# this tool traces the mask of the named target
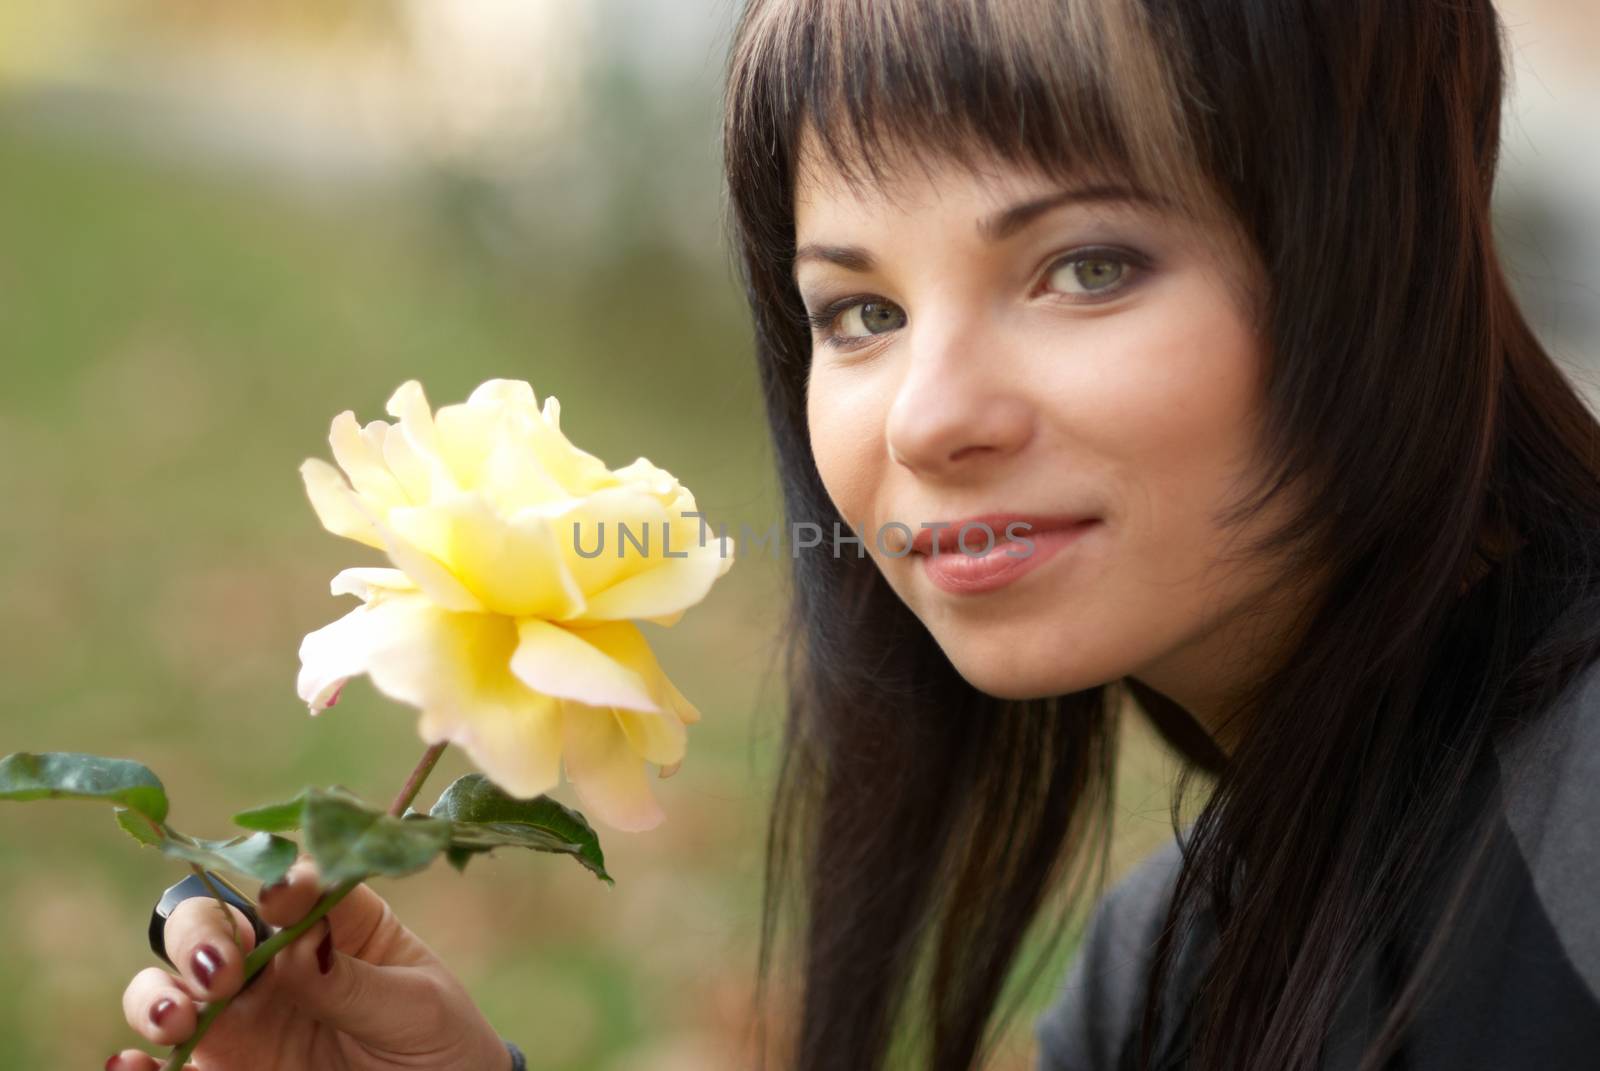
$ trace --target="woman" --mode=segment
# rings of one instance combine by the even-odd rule
[[[1600,753],[1600,428],[1525,325],[1496,258],[1489,215],[1503,81],[1499,25],[1488,0],[1013,0],[990,4],[912,0],[753,0],[732,45],[724,138],[734,231],[790,521],[861,536],[795,557],[790,719],[772,821],[761,980],[774,964],[783,893],[798,893],[801,997],[788,1068],[976,1067],[1014,1007],[1003,998],[1030,926],[1051,943],[1103,872],[1117,702],[1129,695],[1212,788],[1200,818],[1101,900],[1072,973],[1038,1027],[1042,1068],[1588,1068],[1600,1061],[1600,949],[1583,879],[1600,876],[1600,854],[1581,830]],[[459,986],[368,889],[335,909],[327,976],[314,969],[316,928],[207,1037],[201,1068],[323,1066],[272,1053],[322,1051],[327,1067],[489,1067],[508,1059]],[[213,909],[183,903],[167,930],[182,978],[152,969],[128,987],[129,1022],[164,1045],[192,1030],[194,997],[234,991],[239,961]],[[280,926],[307,910],[316,878],[305,865],[262,909]],[[184,958],[204,944],[225,954],[207,980]],[[114,1067],[155,1067],[129,1050]]]

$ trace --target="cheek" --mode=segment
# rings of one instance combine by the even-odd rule
[[[865,524],[875,519],[873,507],[874,492],[882,485],[887,450],[882,437],[889,401],[859,369],[820,369],[814,369],[807,386],[807,424],[813,456],[823,483],[838,512],[853,524]]]
[[[1108,317],[1091,352],[1088,377],[1060,396],[1075,414],[1068,426],[1087,439],[1085,453],[1111,467],[1104,475],[1114,496],[1113,511],[1132,559],[1121,564],[1150,579],[1176,582],[1219,553],[1224,535],[1213,520],[1240,487],[1239,480],[1248,470],[1258,415],[1262,354],[1249,325],[1225,297],[1207,285],[1173,289],[1122,317]]]

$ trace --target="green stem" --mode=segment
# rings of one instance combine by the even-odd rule
[[[310,928],[358,885],[362,879],[354,878],[342,882],[324,894],[301,921],[274,934],[246,956],[241,986],[262,969],[272,957]],[[401,817],[412,802],[445,749],[446,742],[429,746],[389,810],[390,816]],[[173,1050],[162,1071],[180,1071],[214,1020],[230,1004],[230,998],[208,1003],[200,1015],[194,1032],[187,1041]]]

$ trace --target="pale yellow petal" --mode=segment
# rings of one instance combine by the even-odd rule
[[[432,499],[434,482],[431,472],[431,466],[413,447],[408,439],[398,428],[382,425],[386,430],[381,433],[381,448],[385,464],[402,489],[408,502],[415,505],[425,504]]]
[[[675,714],[680,721],[686,725],[694,724],[702,720],[698,708],[683,695],[663,672],[657,686],[659,690],[655,694],[666,697],[664,706]]]
[[[439,407],[434,417],[440,456],[449,467],[458,486],[464,489],[477,489],[484,483],[487,462],[500,438],[499,426],[506,420],[503,407],[480,404],[463,403]]]
[[[676,552],[684,548],[665,545],[663,535],[672,519],[656,497],[631,487],[616,487],[600,490],[582,498],[569,501],[548,522],[558,538],[561,553],[576,584],[588,595],[598,593],[669,560],[662,557],[664,548]]]
[[[320,521],[329,532],[383,550],[384,543],[368,512],[364,510],[358,498],[345,479],[335,467],[327,462],[313,458],[305,461],[300,468],[307,494]]]
[[[299,648],[300,668],[297,680],[297,693],[314,715],[333,705],[347,680],[366,671],[371,637],[371,612],[364,604],[304,637]]]
[[[521,703],[460,714],[443,710],[428,711],[419,722],[419,736],[428,744],[447,742],[459,747],[490,780],[512,796],[527,799],[555,789],[560,781],[562,738],[560,701],[531,693]]]
[[[499,378],[486,381],[473,390],[467,400],[469,404],[502,404],[523,407],[537,412],[537,401],[534,390],[527,381]]]
[[[376,527],[390,560],[441,608],[459,612],[478,612],[485,609],[484,605],[453,571],[426,550],[417,546],[390,523],[378,523]],[[390,512],[389,518],[391,522],[396,518],[429,507],[408,507]]]
[[[560,444],[553,441],[554,436],[538,413],[512,409],[500,413],[493,445],[484,463],[479,488],[502,513],[509,515],[530,507],[543,507],[571,500],[576,492],[570,491],[547,465],[546,458],[560,450]]]
[[[684,724],[670,712],[651,714],[617,708],[613,708],[618,723],[632,751],[641,758],[658,765],[669,765],[680,762],[685,755],[687,736]]]
[[[518,641],[514,622],[500,615],[447,613],[421,598],[394,597],[373,606],[374,627],[367,631],[366,668],[376,688],[387,696],[420,709],[419,731],[426,743],[450,742],[460,746],[490,779],[516,796],[528,797],[552,789],[559,781],[561,745],[561,702],[530,690],[510,673],[509,662]]]
[[[674,719],[688,725],[699,720],[699,713],[672,683],[665,673],[642,631],[636,624],[628,621],[617,621],[580,626],[569,626],[571,631],[630,671],[644,683],[650,697],[661,713],[647,716]]]
[[[576,620],[585,621],[639,619],[650,619],[662,624],[674,623],[676,619],[670,616],[702,601],[716,580],[725,574],[729,560],[720,555],[714,540],[702,549],[690,549],[686,558],[664,558],[645,570],[624,578],[605,588],[590,593],[586,609]]]
[[[329,439],[335,460],[344,471],[356,492],[375,506],[385,508],[408,503],[407,496],[383,459],[381,432],[369,435],[358,423],[353,412],[346,410],[333,419]]]
[[[526,618],[517,622],[519,642],[511,661],[511,670],[522,682],[535,691],[597,707],[621,707],[636,711],[655,712],[659,710],[645,681],[633,670],[622,665],[589,641],[592,631],[576,633],[538,618]]]
[[[393,652],[411,652],[414,657],[426,659],[436,642],[437,622],[452,617],[435,608],[426,597],[414,593],[396,592],[389,597],[358,606],[339,619],[305,636],[299,648],[301,664],[296,690],[314,713],[330,705],[345,681],[354,676],[373,671],[375,657],[394,657]],[[419,706],[426,693],[419,690],[412,694],[388,694]]]
[[[573,444],[562,431],[559,424],[560,404],[553,395],[545,399],[540,421],[532,422],[537,432],[532,440],[542,464],[546,471],[572,494],[581,495],[606,487],[617,485],[618,481],[603,461]]]
[[[686,611],[682,609],[667,614],[639,617],[634,620],[648,622],[663,627],[671,627],[679,622]]]
[[[638,457],[632,462],[616,470],[614,474],[623,484],[647,491],[670,504],[682,490],[681,484],[671,473],[657,466],[644,457]],[[692,499],[688,508],[693,508]]]
[[[387,521],[399,537],[447,568],[453,577],[487,609],[517,617],[566,618],[582,611],[584,595],[568,572],[551,526],[544,518],[529,515],[510,522],[498,515],[480,495],[466,494],[426,507],[392,510]]]
[[[399,426],[407,432],[415,445],[426,452],[437,454],[437,439],[430,406],[420,382],[408,379],[395,390],[386,404],[386,411],[399,422]]]
[[[397,569],[366,567],[344,569],[334,576],[330,584],[332,595],[355,595],[367,602],[388,595],[405,592],[414,593],[420,589],[403,571]]]
[[[409,447],[415,461],[425,469],[429,485],[429,501],[453,493],[460,489],[444,456],[439,434],[428,402],[419,381],[411,380],[398,387],[387,403],[387,411],[398,420],[396,430]]]
[[[646,764],[633,750],[612,711],[569,703],[563,709],[563,756],[566,775],[572,783],[587,816],[624,831],[643,831],[656,827],[665,817],[652,792]]]

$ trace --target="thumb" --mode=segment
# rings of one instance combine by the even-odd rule
[[[337,911],[319,920],[278,955],[281,990],[304,1014],[360,1043],[376,1048],[405,1051],[410,1044],[427,1041],[424,1020],[429,1009],[428,978],[422,967],[376,965],[340,949],[342,929],[334,927]]]

